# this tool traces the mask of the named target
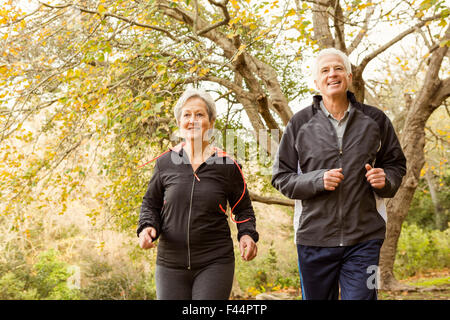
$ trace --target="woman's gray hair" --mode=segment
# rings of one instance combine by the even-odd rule
[[[210,122],[211,121],[215,120],[217,114],[216,109],[215,102],[211,95],[202,89],[188,88],[181,96],[177,102],[174,108],[174,112],[177,122],[179,122],[181,115],[181,110],[188,100],[195,97],[201,98],[205,103],[207,107],[207,111]]]
[[[314,80],[318,80],[317,79],[319,71],[318,69],[319,67],[319,62],[322,57],[329,55],[335,55],[339,56],[342,60],[347,73],[347,74],[351,74],[352,72],[351,64],[349,59],[347,55],[343,52],[337,49],[333,48],[327,48],[322,50],[321,50],[316,57],[314,62],[312,71],[313,73],[312,75]]]

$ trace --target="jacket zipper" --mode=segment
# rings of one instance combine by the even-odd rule
[[[340,241],[339,246],[344,246],[344,228],[343,224],[344,224],[343,214],[342,205],[343,207],[342,198],[342,188],[343,182],[342,182],[338,191],[339,212],[340,222]],[[351,114],[353,113],[349,112],[347,116],[347,122],[342,137],[341,145],[339,147],[339,139],[336,133],[336,137],[339,149],[339,159],[340,167],[343,168],[343,150],[345,134],[346,134],[348,126],[350,122]]]
[[[343,222],[342,203],[342,195],[341,197],[342,191],[342,187],[341,187],[343,183],[342,182],[339,189],[338,187],[338,195],[339,209],[340,229],[340,241],[339,246],[343,246]],[[339,149],[339,160],[340,166],[341,168],[343,167],[342,163],[343,149],[342,144],[343,145],[343,140],[341,145]]]
[[[342,188],[343,182],[341,182],[341,183],[338,187],[338,214],[340,226],[340,237],[339,246],[343,246],[344,245],[343,226],[343,222],[342,201]],[[341,145],[339,147],[339,138],[338,138],[336,130],[333,125],[328,118],[325,115],[325,118],[327,118],[327,121],[332,130],[333,134],[335,137],[338,148],[338,159],[339,165],[342,169],[343,167],[342,159],[343,155],[343,149],[345,132],[347,131],[347,126],[346,127],[343,134]],[[347,119],[347,124],[348,126],[348,120],[350,119]],[[350,115],[348,115],[348,118],[350,118]]]
[[[187,233],[187,240],[188,258],[188,270],[192,269],[191,268],[191,263],[190,244],[190,223],[192,208],[193,194],[195,183],[196,176],[194,174],[192,186],[191,191],[190,202],[188,218]]]

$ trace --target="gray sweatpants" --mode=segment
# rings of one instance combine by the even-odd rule
[[[155,275],[157,300],[225,300],[229,299],[232,287],[234,274],[235,262],[226,264],[214,263],[198,270],[176,269],[168,268],[160,265],[156,265]]]

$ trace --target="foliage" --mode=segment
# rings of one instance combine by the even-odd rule
[[[67,280],[72,275],[68,270],[68,265],[58,259],[58,254],[55,250],[51,249],[40,254],[38,262],[32,267],[35,274],[31,280],[32,286],[36,288],[38,295],[41,299],[60,300],[73,300],[79,298],[79,293],[77,289],[69,289]]]
[[[26,289],[26,283],[22,280],[15,274],[13,272],[9,272],[2,275],[0,279],[0,300],[34,300],[38,298],[38,294],[36,289]]]
[[[450,228],[444,231],[434,230],[424,230],[413,224],[404,223],[398,245],[397,254],[394,267],[394,271],[399,278],[403,278],[414,275],[416,273],[428,269],[450,267]]]
[[[7,264],[2,266],[2,271],[0,279],[0,294],[2,299],[13,300],[19,299],[32,300],[50,299],[51,300],[70,300],[79,299],[79,292],[77,289],[69,288],[67,280],[71,275],[67,264],[59,260],[57,251],[51,249],[41,253],[37,262],[32,265],[23,264],[16,268],[11,268],[11,264],[17,264],[18,261],[11,261]]]
[[[87,218],[78,216],[80,206],[74,211],[70,205],[66,214],[62,217],[56,213],[50,213],[46,215],[37,215],[27,221],[27,231],[3,229],[0,238],[0,299],[12,299],[16,300],[27,299],[46,300],[77,299],[155,299],[155,293],[152,267],[154,263],[143,250],[138,250],[135,236],[128,238],[116,232],[108,238],[104,238],[108,232],[104,229],[99,230],[93,229],[91,225],[86,223]],[[11,225],[12,217],[2,217],[0,227]]]
[[[254,296],[264,292],[275,291],[286,288],[298,287],[299,283],[298,273],[296,261],[296,253],[292,250],[288,255],[281,257],[277,254],[279,247],[274,245],[273,240],[265,251],[261,250],[261,243],[259,243],[258,257],[256,261],[244,264],[237,259],[236,272],[236,277],[240,286],[244,290],[247,295]]]
[[[334,7],[323,7],[303,1],[276,1],[236,0],[224,1],[224,7],[217,1],[173,1],[89,0],[66,2],[32,1],[26,9],[21,1],[5,1],[0,4],[0,177],[0,216],[12,217],[10,229],[17,231],[32,243],[37,252],[45,251],[46,247],[37,241],[31,241],[38,228],[26,228],[36,211],[66,214],[71,201],[93,201],[88,212],[82,211],[92,222],[113,223],[128,234],[134,234],[140,204],[153,166],[138,167],[167,149],[172,141],[175,124],[172,114],[173,104],[187,85],[207,87],[219,102],[244,111],[254,130],[281,129],[291,114],[291,107],[307,93],[304,75],[308,73],[308,66],[302,65],[304,58],[322,45],[323,37],[316,34],[311,23],[319,12],[327,14],[324,26],[344,40],[343,45],[336,35],[332,45],[348,48],[361,74],[368,62],[382,52],[389,54],[396,41],[381,44],[375,41],[382,29],[394,30],[391,37],[408,43],[410,39],[396,33],[406,29],[418,35],[415,39],[419,59],[409,62],[408,58],[392,56],[397,61],[383,88],[374,85],[373,95],[385,94],[395,79],[401,79],[394,85],[398,92],[386,93],[392,106],[402,105],[401,97],[404,92],[415,94],[430,54],[449,44],[442,35],[447,27],[448,7],[444,1],[423,1],[408,3],[401,1],[335,1]],[[41,294],[66,296],[65,288],[55,289],[66,275],[55,257],[48,257],[48,261],[36,268],[13,274],[2,273],[2,281],[10,282],[17,278],[17,287],[27,292],[30,283],[29,274],[41,272],[40,285],[49,288],[27,293],[31,298]],[[119,288],[132,288],[138,282],[146,296],[152,296],[145,279],[137,277],[131,281],[121,282],[120,277],[110,274],[96,290],[110,292],[104,297],[121,298]],[[269,162],[252,168],[249,182],[265,193],[271,188],[267,176],[259,172],[271,166]],[[248,127],[238,115],[233,127]],[[386,69],[382,68],[373,79],[383,81]],[[414,81],[405,81],[398,76],[407,71]],[[229,123],[228,118],[218,125],[222,131]],[[411,73],[411,65],[418,65],[420,73]],[[448,73],[448,64],[444,63],[440,74]],[[27,267],[32,255],[22,259]],[[264,272],[259,281],[264,286]],[[29,244],[22,247],[32,251]]]
[[[154,268],[146,271],[142,266],[142,261],[148,260],[147,256],[143,254],[134,257],[130,257],[130,250],[127,255],[117,257],[114,262],[110,261],[106,261],[101,256],[85,254],[84,256],[85,262],[84,274],[85,284],[81,289],[82,299],[119,300],[141,300],[156,299],[156,292],[154,280]]]
[[[136,223],[138,207],[151,171],[151,165],[143,169],[137,167],[167,148],[176,126],[172,113],[173,104],[187,85],[203,85],[214,92],[220,102],[243,108],[254,130],[282,128],[291,114],[289,102],[308,94],[301,60],[321,42],[314,38],[311,17],[317,10],[307,2],[291,1],[224,1],[224,5],[211,1],[89,1],[59,4],[31,1],[27,8],[10,0],[0,6],[0,38],[3,42],[0,64],[1,154],[0,195],[3,214],[16,214],[20,223],[24,206],[39,202],[39,206],[56,208],[62,215],[67,209],[67,202],[72,198],[84,199],[86,177],[93,174],[104,178],[107,183],[94,194],[100,205],[89,213],[93,222],[101,214],[107,214],[121,229],[130,231]],[[442,2],[425,2],[409,7],[377,1],[369,3],[341,1],[339,5],[347,28],[343,35],[352,42],[351,51],[360,43],[366,47],[374,47],[368,34],[377,33],[375,25],[368,24],[375,9],[386,5],[393,6],[390,11],[379,10],[379,23],[409,23],[423,17],[436,26],[438,36],[446,24],[447,8]],[[437,13],[433,20],[428,16]]]
[[[3,4],[0,8],[2,26],[0,36],[4,42],[3,58],[0,62],[1,153],[3,157],[0,190],[3,214],[15,214],[19,216],[18,223],[23,220],[21,207],[36,203],[43,207],[56,208],[62,215],[67,209],[67,202],[74,198],[83,199],[86,176],[93,175],[104,176],[108,182],[94,194],[100,204],[88,214],[94,223],[101,214],[106,214],[123,230],[130,231],[136,225],[138,209],[153,165],[142,168],[137,167],[167,149],[176,126],[171,112],[174,103],[187,84],[197,85],[202,78],[221,79],[229,83],[234,77],[229,57],[223,55],[223,48],[207,39],[200,40],[184,22],[172,18],[154,1],[87,1],[68,3],[60,6],[31,0],[29,11],[11,2]],[[218,28],[228,42],[239,37],[242,45],[239,52],[250,52],[266,63],[280,69],[283,92],[288,97],[295,98],[304,91],[301,74],[280,46],[284,38],[280,32],[285,22],[281,15],[268,22],[262,13],[280,6],[276,3],[260,3],[255,7],[244,1],[233,1],[226,7],[231,18],[227,26]],[[221,10],[199,1],[201,18],[207,21],[220,21]],[[213,89],[226,101],[236,101],[236,93],[225,86]],[[179,1],[171,1],[167,6],[192,13],[194,5]]]
[[[407,217],[405,221],[409,224],[415,224],[422,229],[426,229],[428,230],[437,228],[437,224],[436,220],[437,218],[435,210],[428,187],[422,178],[419,183],[419,187],[417,188]],[[443,178],[442,188],[438,194],[438,199],[441,205],[441,209],[446,217],[446,221],[450,221],[449,213],[450,207],[450,188],[448,188],[450,181],[450,177],[448,176]]]

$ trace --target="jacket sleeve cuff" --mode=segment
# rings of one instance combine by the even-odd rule
[[[377,195],[383,198],[389,198],[393,197],[392,192],[392,185],[388,178],[387,179],[387,175],[385,181],[385,186],[381,189],[372,188]]]
[[[238,234],[238,241],[240,241],[241,237],[245,235],[249,235],[253,240],[256,244],[257,243],[259,239],[259,235],[258,232],[254,231],[255,232],[248,231],[244,231]]]
[[[152,240],[156,240],[159,236],[159,228],[150,223],[145,223],[139,226],[138,225],[137,232],[137,236],[138,238],[140,234],[145,228],[150,227],[151,227],[155,228],[156,232],[156,237]]]
[[[319,173],[314,181],[314,187],[316,191],[316,192],[320,192],[325,191],[324,185],[324,181],[323,178],[324,174],[327,170],[325,168],[323,171],[322,169],[320,173]]]

